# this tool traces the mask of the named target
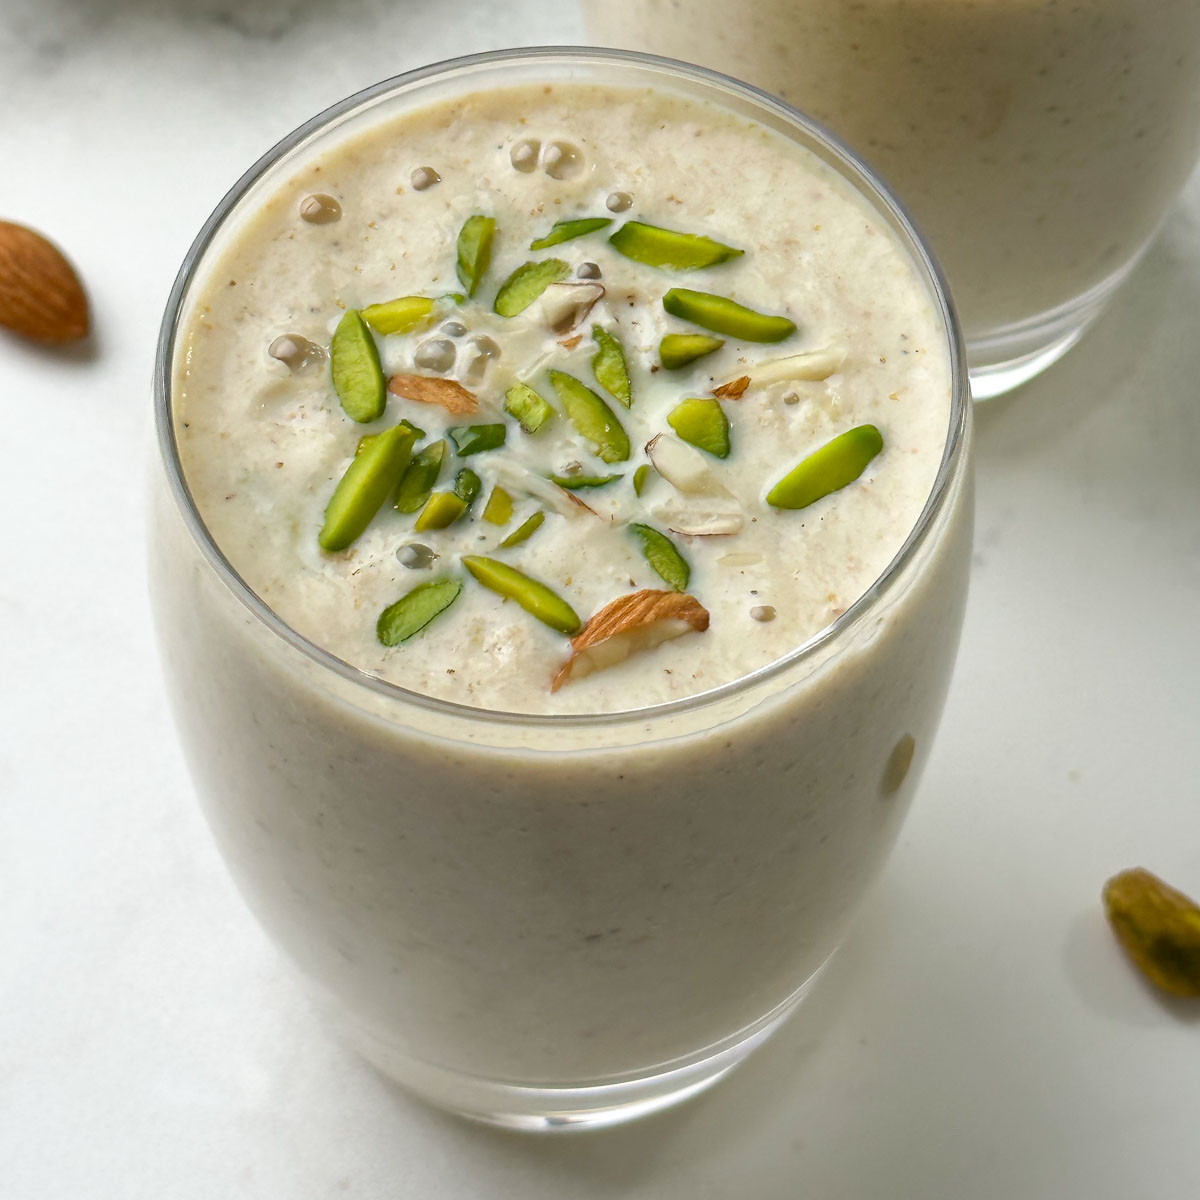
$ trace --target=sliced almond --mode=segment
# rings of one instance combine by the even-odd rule
[[[560,340],[559,344],[569,350],[573,350],[579,345],[582,340],[582,335],[578,334]]]
[[[721,505],[720,498],[715,498],[716,504],[703,504],[685,507],[681,505],[660,505],[652,510],[655,516],[674,533],[689,536],[728,536],[739,532],[745,525],[745,516],[736,502]]]
[[[497,455],[491,465],[495,480],[510,492],[530,495],[540,500],[552,511],[567,517],[577,517],[586,512],[598,517],[598,513],[572,493],[559,486],[552,481],[530,470],[511,458]]]
[[[717,397],[724,399],[740,399],[751,383],[751,376],[743,375],[736,379],[713,389],[712,394]]]
[[[692,631],[703,632],[709,627],[709,613],[693,596],[680,592],[646,589],[616,599],[594,614],[572,641],[572,653],[553,679],[552,691],[556,691],[570,680],[619,663],[630,656]]]
[[[661,434],[653,438],[645,447],[646,452],[656,470],[679,491],[687,495],[730,497],[730,492],[725,488],[700,452],[669,435]]]
[[[764,387],[778,382],[793,381],[823,381],[843,367],[848,352],[844,346],[835,345],[814,351],[761,362],[749,368],[748,374],[751,387]]]
[[[454,380],[439,377],[411,374],[399,374],[391,377],[388,383],[388,389],[391,393],[416,402],[440,405],[453,415],[467,415],[477,411],[478,405],[476,395]]]
[[[0,324],[29,339],[50,344],[60,344],[84,338],[89,330],[88,302],[76,272],[58,249],[38,233],[22,225],[0,220]]]
[[[556,283],[548,285],[529,311],[538,313],[543,324],[556,333],[568,333],[578,325],[605,294],[605,289],[601,284],[589,282],[573,283]]]

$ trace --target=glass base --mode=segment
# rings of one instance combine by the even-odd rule
[[[433,1106],[481,1123],[527,1132],[557,1132],[601,1128],[627,1122],[673,1106],[703,1092],[725,1076],[778,1029],[805,997],[827,965],[828,959],[800,989],[763,1018],[724,1041],[692,1055],[635,1075],[574,1085],[529,1085],[479,1078],[437,1067],[409,1056],[384,1039],[360,1027],[344,1030],[348,1041],[377,1068],[402,1087]]]
[[[1043,372],[1071,349],[1100,314],[1112,295],[1140,261],[1141,252],[1095,287],[1069,303],[1039,314],[1027,320],[978,335],[967,333],[967,353],[972,396],[975,401],[986,400],[1011,391]]]

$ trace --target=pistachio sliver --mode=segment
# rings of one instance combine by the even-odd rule
[[[493,307],[494,311],[502,317],[511,318],[522,312],[537,300],[550,284],[561,282],[570,272],[569,264],[562,260],[552,258],[538,261],[529,261],[516,268],[498,290]]]
[[[643,464],[635,470],[632,479],[633,486],[636,496],[640,497],[643,492],[650,475],[652,469],[649,464]]]
[[[382,415],[386,402],[386,382],[374,338],[359,312],[350,308],[343,314],[332,338],[330,350],[331,378],[340,403],[346,414],[359,423],[369,423]]]
[[[503,445],[506,437],[506,426],[502,423],[483,424],[449,427],[446,431],[448,437],[453,443],[459,456],[464,457],[485,451],[495,449]]]
[[[859,478],[869,464],[883,448],[883,437],[874,425],[864,424],[839,435],[804,459],[770,489],[765,500],[772,507],[791,510],[804,508],[825,496],[844,488]]]
[[[707,398],[690,398],[684,400],[668,414],[667,421],[680,439],[719,458],[726,458],[730,451],[730,428],[728,419],[719,401]]]
[[[645,524],[633,523],[628,527],[641,541],[643,554],[650,567],[676,592],[686,592],[690,578],[690,566],[671,540],[664,534]]]
[[[497,485],[493,487],[483,511],[482,516],[485,521],[495,525],[506,525],[511,518],[513,511],[513,501],[511,495],[503,488]]]
[[[765,343],[781,341],[796,331],[795,323],[786,317],[764,314],[748,308],[727,297],[688,289],[672,288],[663,297],[662,306],[670,314],[717,333],[723,333],[744,341]]]
[[[429,319],[437,302],[432,298],[420,296],[406,296],[362,308],[361,314],[365,322],[378,333],[386,335],[409,332],[417,328]]]
[[[598,383],[611,395],[628,409],[633,403],[632,386],[627,363],[622,345],[616,337],[598,325],[592,325],[592,337],[598,348],[591,361],[593,372]]]
[[[609,238],[610,244],[625,257],[650,266],[689,270],[711,266],[742,255],[743,251],[702,235],[679,232],[635,221],[628,221]]]
[[[457,599],[462,589],[462,584],[457,580],[444,579],[429,581],[416,586],[397,601],[383,610],[376,623],[377,639],[385,646],[393,647],[407,640],[423,629]]]
[[[585,488],[596,488],[604,486],[622,478],[623,474],[593,475],[576,475],[552,474],[548,477],[560,487],[569,490]]]
[[[535,433],[549,420],[554,416],[555,411],[534,389],[523,383],[518,382],[510,386],[505,393],[504,410],[515,418],[526,433],[531,434]]]
[[[541,526],[545,519],[545,514],[540,510],[534,513],[499,543],[499,548],[510,548],[527,540]]]
[[[469,507],[478,496],[482,488],[482,482],[478,474],[470,468],[463,468],[457,473],[453,487],[453,493],[459,497]]]
[[[569,604],[543,583],[498,560],[480,556],[464,556],[462,562],[475,579],[484,586],[502,596],[513,600],[526,611],[552,628],[569,636],[577,633],[583,623]]]
[[[440,473],[446,452],[446,443],[442,439],[422,448],[412,459],[397,485],[393,501],[394,508],[405,513],[416,512],[424,506]]]
[[[344,549],[360,536],[382,505],[408,464],[416,435],[410,427],[402,424],[372,438],[354,457],[335,489],[325,509],[323,526],[318,537],[319,545],[327,551],[338,551]]]
[[[672,333],[664,336],[659,343],[659,356],[662,366],[667,369],[679,369],[719,349],[725,344],[723,339],[704,334]]]
[[[423,532],[445,528],[457,521],[467,510],[469,504],[454,492],[439,492],[431,495],[416,520],[414,526],[415,531]]]
[[[598,456],[606,463],[627,461],[631,449],[628,437],[616,416],[603,399],[579,380],[561,371],[550,370],[549,378],[569,418],[580,434],[592,444]]]
[[[464,222],[457,240],[456,270],[458,278],[468,296],[473,296],[490,264],[495,233],[495,218],[476,214],[470,217]]]
[[[530,250],[542,250],[585,235],[606,227],[612,223],[612,218],[581,218],[560,220],[554,224],[548,234],[530,243]]]

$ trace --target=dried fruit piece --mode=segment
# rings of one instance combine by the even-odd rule
[[[855,481],[883,448],[883,439],[875,425],[865,424],[843,433],[807,457],[771,488],[766,497],[767,503],[776,508],[793,510],[803,508]]]
[[[541,296],[548,286],[564,279],[570,272],[570,266],[561,259],[550,259],[526,262],[517,268],[501,286],[497,293],[493,307],[495,312],[502,317],[511,318],[522,312]]]
[[[581,621],[570,605],[544,584],[500,561],[482,556],[464,556],[463,563],[478,582],[501,596],[512,599],[526,611],[552,628],[570,636],[580,629]]]
[[[717,400],[705,398],[690,398],[684,400],[668,414],[667,421],[682,440],[719,458],[726,458],[730,451],[730,426],[723,409]]]
[[[679,232],[634,221],[628,221],[609,238],[610,245],[627,258],[652,266],[688,270],[706,267],[740,256],[745,252],[704,236]]]
[[[369,423],[382,415],[386,402],[385,381],[376,344],[360,313],[350,308],[343,315],[332,338],[330,353],[332,382],[342,408],[352,419],[360,423]]]
[[[562,371],[550,370],[549,377],[568,417],[582,436],[593,445],[598,456],[607,464],[627,460],[631,451],[628,436],[615,415],[603,399],[580,381]]]
[[[460,518],[467,511],[468,503],[453,492],[440,492],[431,495],[414,524],[414,529],[421,532],[446,528]]]
[[[505,525],[511,519],[513,511],[513,501],[511,495],[504,489],[498,485],[493,487],[483,511],[482,516],[485,521],[497,525]]]
[[[478,474],[470,468],[463,468],[456,474],[453,490],[454,494],[460,497],[468,507],[472,504],[479,494],[482,488],[482,482]]]
[[[560,487],[569,490],[583,488],[596,488],[604,486],[622,478],[622,474],[596,475],[577,474],[573,475],[557,474],[552,474],[548,477]]]
[[[585,235],[612,224],[612,218],[578,218],[562,220],[555,223],[548,234],[530,243],[530,250],[541,250]]]
[[[328,551],[338,551],[346,548],[364,531],[408,465],[416,435],[411,426],[400,424],[391,429],[365,440],[336,487],[324,513],[324,523],[318,538],[320,546]]]
[[[631,408],[633,401],[631,381],[623,348],[619,340],[613,335],[598,325],[592,325],[592,337],[598,348],[590,363],[596,379],[605,390],[627,408]]]
[[[663,367],[669,369],[679,369],[719,349],[725,344],[723,339],[704,334],[688,334],[672,333],[664,336],[659,345],[659,358]]]
[[[444,579],[428,581],[418,585],[381,613],[376,625],[377,638],[383,645],[391,647],[398,645],[418,633],[457,599],[462,589],[462,584],[455,580]]]
[[[636,496],[641,497],[652,468],[647,464],[643,464],[635,470],[632,479],[633,485]]]
[[[89,332],[88,301],[78,276],[63,254],[49,241],[31,229],[12,222],[0,221],[0,324],[24,337],[47,344],[63,344],[84,338]]]
[[[552,283],[544,291],[538,302],[538,306],[542,323],[555,333],[566,333],[575,328],[588,314],[597,302],[606,295],[604,286],[597,283],[582,282],[578,283]]]
[[[466,220],[458,236],[456,263],[457,277],[469,296],[473,296],[490,264],[495,233],[495,218],[475,214]]]
[[[690,566],[679,551],[667,536],[645,524],[633,523],[628,527],[641,541],[643,554],[652,569],[676,592],[685,592],[690,579]]]
[[[499,548],[510,548],[527,540],[544,522],[545,514],[539,510],[533,514],[499,543]]]
[[[676,592],[647,589],[617,598],[591,617],[586,625],[572,641],[572,654],[554,678],[551,691],[556,691],[570,680],[619,663],[634,653],[652,648],[665,641],[693,631],[702,632],[709,627],[709,614],[693,596]]]
[[[1200,997],[1200,906],[1144,868],[1136,868],[1119,873],[1104,885],[1103,898],[1107,917],[1120,943],[1142,972],[1159,987],[1177,996]]]
[[[478,403],[475,395],[456,381],[439,377],[414,374],[396,374],[388,381],[387,389],[394,394],[416,402],[441,405],[453,416],[473,414],[477,409]]]
[[[425,505],[440,473],[447,449],[445,441],[439,440],[422,448],[412,459],[398,484],[394,495],[393,504],[396,510],[407,513],[416,512]]]
[[[502,423],[489,423],[485,424],[449,427],[446,431],[447,435],[454,444],[459,457],[464,457],[485,451],[496,449],[504,444],[506,436],[506,426]]]
[[[515,418],[526,433],[531,434],[535,433],[549,420],[555,415],[555,411],[539,394],[526,384],[517,382],[506,390],[504,405],[505,411]]]
[[[435,299],[422,296],[405,296],[381,303],[370,305],[361,310],[362,319],[378,333],[386,335],[409,332],[419,327],[431,317],[436,303]]]
[[[715,332],[751,342],[774,342],[781,341],[796,331],[796,325],[788,318],[760,313],[723,296],[686,289],[672,288],[665,294],[662,301],[664,309],[670,314]]]
[[[725,399],[741,399],[751,382],[751,376],[743,375],[733,380],[712,390],[714,396]]]

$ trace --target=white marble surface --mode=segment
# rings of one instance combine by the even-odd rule
[[[332,1197],[701,1198],[1152,1200],[1200,1195],[1196,1007],[1162,1002],[1131,972],[1106,933],[1097,893],[1111,871],[1141,862],[1200,892],[1200,829],[1195,755],[1200,669],[1200,404],[1200,180],[1107,317],[1072,356],[1026,390],[980,414],[978,557],[962,654],[940,741],[900,848],[840,958],[800,1019],[724,1085],[690,1106],[626,1131],[537,1141],[469,1127],[411,1102],[334,1043],[233,892],[194,805],[161,694],[145,596],[141,510],[151,362],[159,313],[182,252],[221,192],[275,137],[349,90],[423,61],[503,44],[580,40],[574,4],[299,0],[5,0],[0,13],[0,215],[37,224],[77,260],[93,295],[99,335],[89,355],[47,355],[0,336],[4,453],[0,489],[0,1188],[1,1200]]]

